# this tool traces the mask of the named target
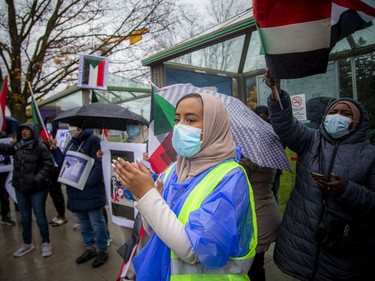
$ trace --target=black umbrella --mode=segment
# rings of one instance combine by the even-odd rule
[[[114,104],[102,103],[96,103],[88,104],[62,112],[54,118],[54,122],[55,121],[61,122],[76,126],[80,128],[94,128],[111,129],[125,131],[127,127],[127,124],[131,121],[136,121],[143,124],[148,124],[147,120],[146,120],[141,116],[119,105]]]

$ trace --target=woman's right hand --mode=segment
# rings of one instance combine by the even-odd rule
[[[272,92],[271,97],[274,101],[275,100],[277,99],[276,94],[274,91],[274,86],[276,86],[277,92],[281,95],[280,79],[273,78],[271,75],[269,70],[267,69],[265,74],[264,75],[264,79],[263,79],[266,85],[271,88]]]
[[[131,163],[120,158],[116,160],[112,162],[114,162],[113,166],[120,179],[121,184],[127,188],[133,195],[137,200],[143,197],[150,189],[154,188],[154,181],[150,172],[141,162]]]
[[[48,138],[48,144],[51,150],[52,149],[56,149],[57,145],[57,141],[56,139]]]

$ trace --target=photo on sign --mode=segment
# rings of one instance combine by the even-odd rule
[[[107,200],[109,207],[109,212],[113,223],[122,226],[132,228],[134,224],[134,220],[138,210],[135,207],[135,201],[133,201],[133,197],[129,192],[126,187],[122,185],[117,174],[112,165],[114,159],[115,161],[119,157],[130,162],[133,162],[137,159],[141,159],[146,149],[146,144],[116,142],[112,142],[101,140],[101,149],[103,153],[102,162],[103,175],[105,184]]]
[[[13,168],[13,156],[11,155],[0,155],[0,172],[8,172],[12,170]],[[2,143],[9,144],[12,140],[12,138],[2,138],[4,139],[0,139],[0,143]]]
[[[134,203],[135,199],[125,186],[122,186],[118,176],[115,172],[113,166],[111,169],[111,196],[112,214],[115,216],[121,217],[129,219],[134,219]],[[116,159],[120,157],[126,161],[131,162],[135,160],[133,151],[128,151],[110,150],[111,156],[111,161]]]
[[[82,153],[77,152],[73,151],[68,151],[65,156],[63,163],[61,167],[58,179],[59,182],[63,183],[81,190],[83,190],[88,178],[90,172],[94,164],[95,160],[92,158]]]

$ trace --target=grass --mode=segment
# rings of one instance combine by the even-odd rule
[[[286,154],[292,166],[292,170],[291,172],[287,171],[283,171],[281,176],[280,179],[280,186],[278,196],[279,202],[279,206],[281,213],[284,213],[284,211],[292,189],[294,185],[296,172],[296,161],[291,161],[291,157],[296,157],[296,153],[293,152],[287,148],[286,150]]]

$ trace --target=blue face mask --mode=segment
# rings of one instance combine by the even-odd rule
[[[130,138],[132,138],[136,137],[139,133],[140,129],[138,125],[136,124],[129,124],[127,127],[127,133]]]
[[[176,124],[174,128],[172,139],[172,144],[175,150],[179,155],[183,157],[190,158],[197,154],[201,148],[201,142],[200,138],[202,131],[201,129],[193,127],[180,124]]]
[[[46,125],[46,129],[51,133],[53,131],[53,127],[51,123],[47,123]]]
[[[350,118],[343,116],[339,114],[334,114],[332,115],[328,115],[325,117],[324,124],[325,129],[330,136],[335,139],[340,138],[348,134],[349,134],[349,125],[350,125],[352,121]]]

